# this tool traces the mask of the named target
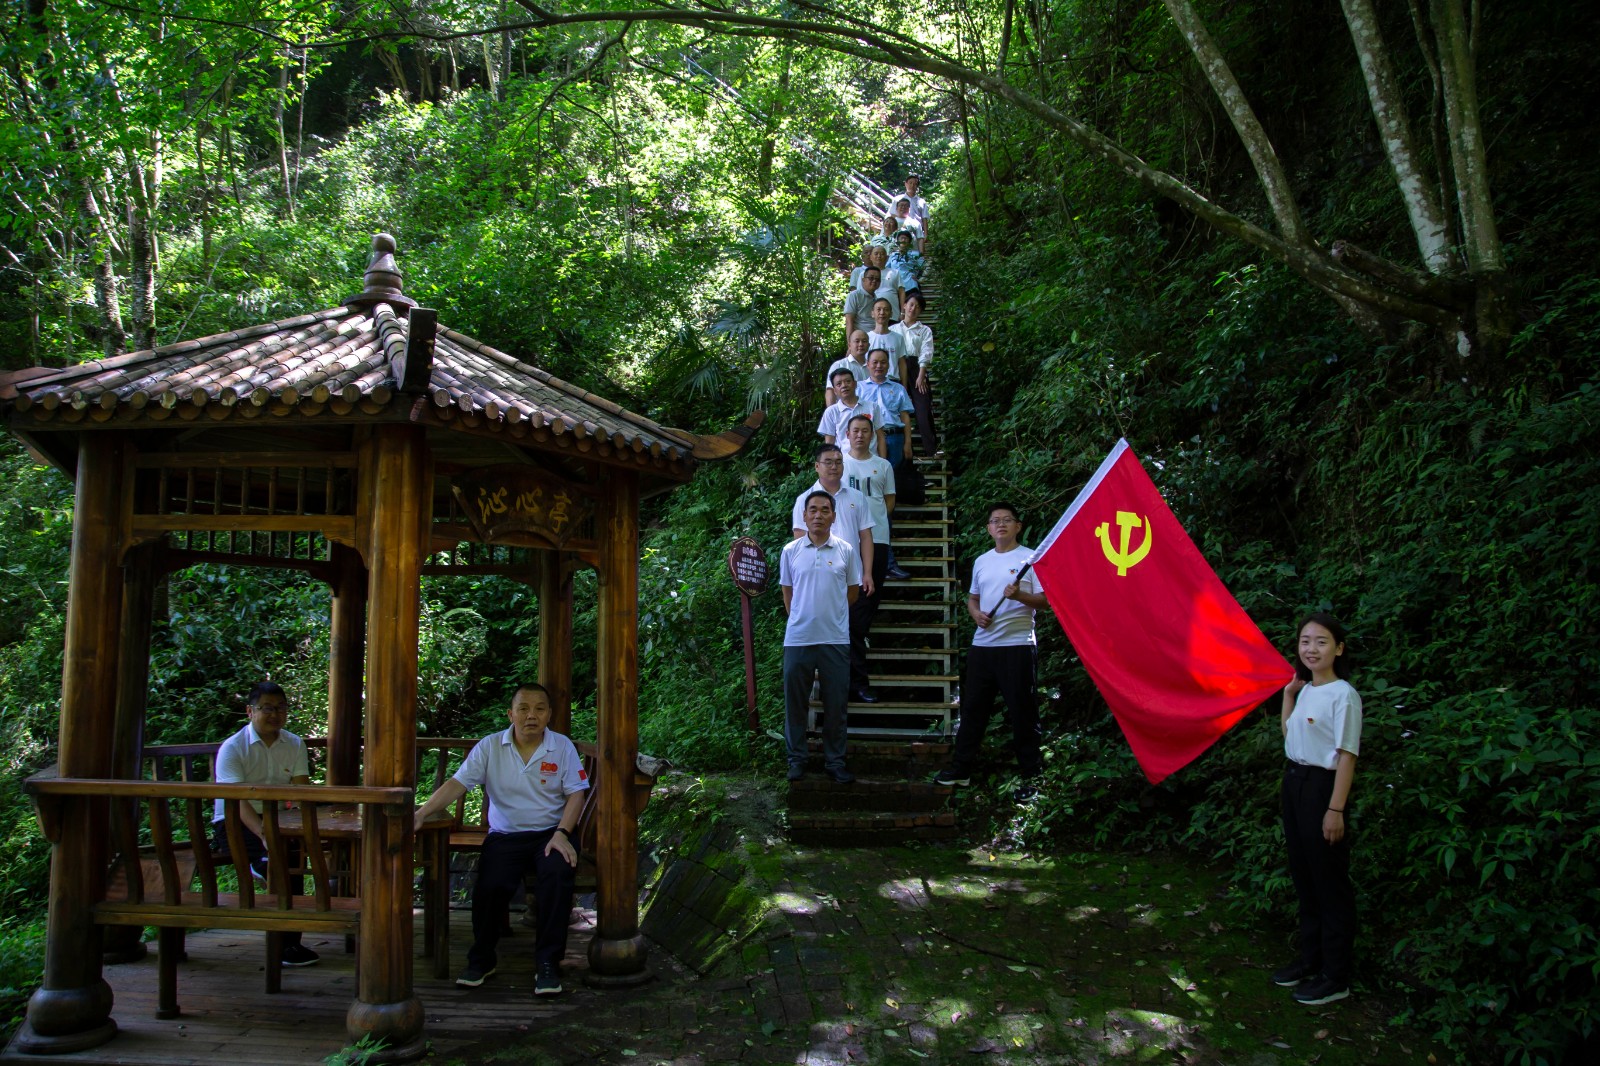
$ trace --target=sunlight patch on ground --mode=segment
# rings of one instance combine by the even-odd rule
[[[793,891],[779,890],[768,896],[772,906],[789,914],[813,915],[821,912],[825,905],[821,898]]]
[[[1151,904],[1137,903],[1126,908],[1126,912],[1129,916],[1131,925],[1146,927],[1152,927],[1162,920],[1163,912]]]
[[[925,1021],[936,1028],[953,1028],[964,1020],[971,1021],[975,1009],[972,1001],[964,998],[944,997],[932,1000]]]
[[[921,879],[906,878],[882,883],[878,886],[877,893],[880,897],[894,901],[903,910],[915,910],[924,908],[930,903]]]

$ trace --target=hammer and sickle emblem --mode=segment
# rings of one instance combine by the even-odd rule
[[[1143,560],[1151,549],[1153,536],[1147,516],[1143,518],[1144,537],[1139,547],[1130,553],[1129,548],[1132,531],[1141,525],[1141,517],[1134,512],[1117,511],[1116,522],[1120,529],[1120,543],[1118,548],[1113,549],[1109,536],[1109,522],[1103,522],[1094,530],[1101,543],[1102,549],[1109,562],[1116,566],[1118,576],[1126,576],[1129,569]]]

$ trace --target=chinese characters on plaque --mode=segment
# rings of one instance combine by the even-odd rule
[[[527,466],[502,465],[475,469],[454,477],[452,487],[456,501],[483,542],[488,543],[504,540],[507,534],[532,533],[557,546],[562,544],[594,513],[594,500],[566,483]]]

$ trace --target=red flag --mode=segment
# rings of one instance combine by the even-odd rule
[[[1049,603],[1094,681],[1114,713],[1147,777],[1155,784],[1192,761],[1241,718],[1290,681],[1294,673],[1221,582],[1185,532],[1125,440],[1120,440],[1031,558]]]

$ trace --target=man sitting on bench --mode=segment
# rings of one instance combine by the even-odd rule
[[[215,760],[215,779],[218,784],[310,785],[307,747],[301,738],[283,728],[288,712],[287,696],[278,684],[266,681],[255,684],[247,695],[248,724],[221,744]],[[247,831],[244,839],[250,868],[266,881],[267,854],[260,801],[250,801],[240,805],[240,820]],[[320,955],[302,945],[300,931],[283,932],[281,956],[283,966],[308,966],[318,963]],[[214,849],[225,861],[233,859],[225,828],[224,801],[217,800],[214,809]],[[298,843],[286,841],[291,867],[298,865]],[[290,895],[298,895],[300,875],[289,871]]]
[[[537,872],[534,900],[537,915],[535,995],[560,994],[560,963],[565,953],[578,857],[577,844],[570,835],[579,820],[589,784],[577,749],[567,737],[546,729],[553,711],[547,689],[530,682],[514,691],[509,714],[510,728],[481,739],[456,772],[414,814],[418,830],[428,816],[451,807],[465,793],[482,783],[487,794],[489,831],[484,841],[472,902],[473,941],[457,985],[476,988],[497,969],[496,947],[509,901],[529,868]]]

